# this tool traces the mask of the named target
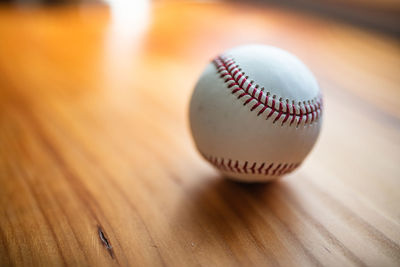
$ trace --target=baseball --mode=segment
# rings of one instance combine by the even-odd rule
[[[200,153],[207,160],[227,177],[240,181],[253,182],[263,182],[272,180],[291,172],[300,166],[315,143],[320,131],[322,120],[322,98],[318,84],[312,73],[298,58],[286,51],[272,46],[256,45],[247,45],[231,49],[216,57],[206,68],[197,82],[191,98],[189,111],[190,125],[194,141]]]

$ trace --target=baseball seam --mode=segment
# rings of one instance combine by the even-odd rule
[[[261,87],[248,77],[245,74],[232,57],[219,56],[213,60],[213,61],[221,78],[225,81],[232,94],[236,95],[238,99],[246,96],[249,98],[243,103],[244,107],[252,101],[254,102],[250,110],[253,111],[260,107],[257,114],[258,117],[265,112],[267,113],[266,120],[270,118],[274,115],[273,123],[275,123],[281,118],[283,118],[281,125],[288,123],[292,126],[293,122],[298,127],[302,121],[304,125],[310,124],[318,120],[322,112],[322,97],[320,96],[310,100],[299,102],[296,104],[294,100],[290,101],[289,99],[284,100],[280,97],[273,95],[269,92],[265,92],[265,88]]]
[[[291,172],[297,168],[301,163],[268,163],[264,162],[257,164],[257,162],[249,162],[247,161],[241,162],[238,160],[227,159],[220,157],[211,156],[203,155],[208,161],[218,169],[225,172],[239,173],[248,174],[259,174],[269,176],[280,176]]]

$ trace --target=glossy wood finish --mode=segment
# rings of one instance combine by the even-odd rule
[[[102,6],[62,7],[30,9],[1,7],[0,15],[0,265],[50,266],[63,265],[125,265],[216,266],[253,265],[398,266],[400,262],[400,48],[398,39],[337,22],[274,8],[261,8],[222,4],[165,3],[158,2],[150,6],[108,9]],[[199,156],[192,143],[187,122],[188,101],[196,79],[212,57],[229,47],[252,42],[270,44],[284,48],[298,55],[316,74],[325,95],[324,127],[316,147],[300,170],[274,183],[263,185],[244,185],[225,180]]]

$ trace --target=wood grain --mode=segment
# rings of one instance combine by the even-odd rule
[[[254,8],[241,5],[157,2],[149,6],[119,11],[102,6],[76,6],[45,8],[17,8],[2,6],[0,12],[0,266],[47,266],[69,265],[92,266],[109,265],[136,266],[216,266],[258,266],[262,265],[307,266],[400,266],[400,39],[337,22],[276,8]],[[322,133],[314,150],[300,170],[274,183],[263,185],[247,185],[227,181],[202,159],[195,150],[189,133],[187,117],[188,100],[197,77],[212,57],[229,47],[252,42],[270,44],[284,48],[298,55],[315,73],[324,92],[326,107]]]

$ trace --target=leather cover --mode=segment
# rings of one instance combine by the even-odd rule
[[[297,167],[304,159],[312,148],[318,136],[322,120],[322,101],[318,84],[310,70],[297,58],[284,50],[274,47],[258,45],[249,45],[235,48],[226,52],[208,65],[198,81],[191,98],[189,115],[192,134],[195,142],[200,153],[227,176],[244,181],[266,181],[276,178]]]

